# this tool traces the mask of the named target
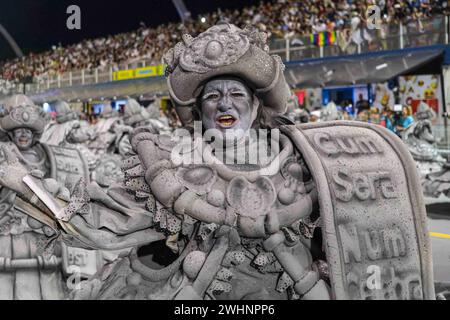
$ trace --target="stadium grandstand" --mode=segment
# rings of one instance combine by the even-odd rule
[[[327,42],[335,48],[333,52],[356,53],[361,46],[368,46],[367,50],[378,48],[381,40],[381,48],[388,48],[388,41],[392,34],[392,27],[398,31],[398,25],[405,26],[405,33],[423,33],[442,26],[439,19],[428,24],[431,18],[450,14],[448,1],[437,0],[423,1],[375,0],[367,1],[333,0],[277,0],[273,1],[262,1],[259,5],[242,8],[242,10],[218,10],[181,23],[171,23],[153,28],[143,26],[132,32],[94,39],[88,39],[66,47],[56,46],[45,52],[30,53],[26,57],[0,62],[0,78],[5,81],[18,82],[25,78],[33,77],[37,78],[50,77],[76,70],[94,70],[104,71],[110,68],[117,70],[123,65],[143,60],[148,65],[160,63],[163,52],[179,41],[184,33],[196,35],[220,20],[228,21],[241,27],[251,24],[266,32],[272,40],[274,50],[286,47],[286,41],[275,41],[278,39],[289,40],[288,46],[297,47],[319,42]],[[376,4],[380,8],[379,23],[382,27],[374,31],[367,27],[367,16],[368,8]],[[324,34],[326,36],[313,38],[309,35]]]

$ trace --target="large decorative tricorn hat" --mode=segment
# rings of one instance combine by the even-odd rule
[[[283,74],[284,66],[280,57],[268,54],[267,38],[266,34],[250,28],[241,29],[231,24],[222,22],[210,28],[195,38],[187,34],[183,36],[183,40],[165,54],[164,61],[168,66],[166,70],[170,95],[176,104],[180,106],[191,106],[195,104],[205,83],[209,80],[221,76],[232,76],[242,79],[255,93],[263,101],[263,106],[269,108],[278,113],[284,113],[286,108],[286,102],[290,95],[290,91]]]
[[[78,120],[79,118],[78,114],[74,111],[72,110],[70,106],[66,101],[59,100],[55,102],[54,106],[56,113],[56,121],[59,123],[64,123],[73,120]]]
[[[35,105],[29,98],[24,95],[15,95],[8,99],[4,104],[0,121],[1,128],[5,131],[11,131],[18,128],[27,128],[31,130],[36,134],[41,134],[49,120],[49,118],[45,112],[39,107]]]
[[[126,103],[125,108],[123,119],[125,124],[130,126],[134,126],[135,124],[149,119],[151,117],[150,116],[147,112],[135,99],[129,98]]]
[[[16,106],[23,105],[34,105],[33,101],[30,98],[23,94],[16,94],[9,97],[2,103],[2,107],[7,110],[9,110],[14,107]]]

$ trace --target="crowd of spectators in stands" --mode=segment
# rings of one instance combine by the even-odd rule
[[[293,45],[305,45],[305,36],[313,33],[344,30],[348,32],[344,38],[339,38],[338,42],[353,41],[354,42],[370,40],[370,33],[354,32],[356,30],[364,30],[368,18],[367,11],[369,6],[376,5],[381,9],[378,22],[383,24],[398,23],[419,25],[425,19],[438,14],[450,14],[449,1],[437,0],[367,0],[363,1],[347,0],[266,0],[257,5],[237,10],[220,10],[200,16],[183,23],[171,23],[154,27],[147,27],[142,22],[140,28],[133,32],[119,34],[96,39],[87,39],[80,43],[67,46],[54,46],[50,51],[39,53],[31,53],[23,58],[0,62],[0,79],[11,81],[21,81],[24,77],[51,76],[73,70],[98,68],[102,70],[112,67],[116,69],[122,64],[143,59],[154,64],[160,63],[163,52],[181,40],[181,35],[186,32],[195,36],[220,20],[228,21],[242,27],[253,24],[273,38],[279,37],[289,39]],[[381,32],[389,32],[381,28]],[[346,45],[344,42],[337,45]]]

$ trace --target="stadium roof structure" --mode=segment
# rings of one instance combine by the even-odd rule
[[[385,82],[397,76],[407,74],[421,74],[424,66],[430,66],[427,69],[428,74],[435,73],[439,73],[444,59],[444,50],[441,46],[434,48],[421,48],[421,50],[407,50],[385,51],[354,56],[342,56],[320,59],[313,59],[287,63],[285,75],[288,82],[292,87],[301,88],[341,86],[375,83]],[[438,70],[430,70],[435,67]]]
[[[57,100],[74,101],[78,100],[82,101],[95,100],[100,100],[103,98],[110,98],[115,97],[119,98],[130,97],[138,97],[147,94],[165,94],[167,91],[167,86],[165,77],[159,76],[157,77],[153,77],[130,80],[115,81],[111,82],[87,85],[83,85],[61,88],[51,89],[36,95],[30,95],[30,97],[35,103],[40,104]]]

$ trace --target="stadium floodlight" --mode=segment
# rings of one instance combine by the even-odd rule
[[[6,29],[1,23],[0,25],[0,32],[9,44],[15,53],[17,57],[21,58],[24,56],[22,51],[16,42],[9,33]]]

